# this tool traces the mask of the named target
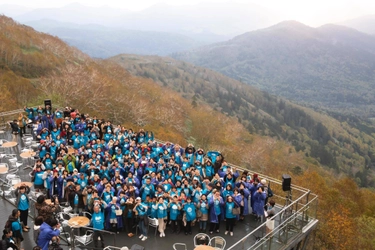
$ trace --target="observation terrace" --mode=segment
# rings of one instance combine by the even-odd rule
[[[234,228],[234,236],[224,235],[225,227],[225,223],[221,223],[220,233],[215,233],[209,237],[218,235],[224,237],[227,243],[225,249],[230,250],[267,249],[271,250],[304,249],[308,246],[312,245],[314,241],[314,231],[319,223],[316,217],[318,206],[318,197],[307,189],[291,184],[291,191],[284,192],[282,189],[282,181],[265,175],[261,173],[257,173],[261,179],[265,179],[269,182],[274,194],[272,198],[276,203],[276,207],[277,213],[273,218],[275,222],[274,231],[267,233],[265,221],[257,222],[252,215],[246,216],[243,222],[238,221]],[[128,238],[125,232],[118,234],[104,231],[105,244],[118,247],[127,246],[130,248],[133,244],[138,244],[145,247],[146,250],[156,249],[165,250],[173,249],[173,243],[185,243],[188,250],[194,250],[193,237],[198,231],[197,226],[194,226],[192,235],[177,234],[171,234],[167,226],[166,237],[162,238],[158,236],[154,236],[154,229],[150,227],[149,234],[149,238],[144,242],[140,241],[138,237]],[[12,135],[7,122],[15,119],[21,110],[15,110],[0,114],[0,130],[5,132],[0,134],[0,140],[14,141],[18,143],[17,147],[10,153],[16,154],[18,162],[22,161],[20,154],[22,149],[27,146],[25,141],[21,139],[19,135]],[[6,175],[0,175],[1,192],[0,205],[0,218],[4,224],[14,207],[15,197],[11,185],[7,182]],[[95,249],[92,243],[88,246],[78,246],[72,247],[71,240],[77,233],[76,229],[72,234],[72,229],[68,227],[64,227],[63,235],[61,236],[63,249]],[[32,229],[35,214],[34,204],[36,200],[37,193],[32,192],[30,196],[31,205],[29,215],[29,225]],[[21,248],[30,249],[35,245],[33,241],[33,231],[31,228],[30,232],[24,234],[25,239]],[[18,167],[17,175],[24,181],[30,181],[29,170],[24,169],[26,163]],[[229,164],[240,172],[247,171],[252,175],[255,173],[249,169],[245,169],[241,167]],[[6,149],[0,147],[1,154],[8,153]],[[8,163],[6,158],[1,158],[0,163]],[[81,233],[84,233],[85,229],[81,229]],[[30,129],[25,132],[31,133]]]

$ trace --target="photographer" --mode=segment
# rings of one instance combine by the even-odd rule
[[[60,234],[60,225],[56,219],[54,218],[50,218],[43,222],[43,223],[40,228],[40,232],[38,238],[38,246],[42,247],[43,250],[48,250],[50,241],[52,240],[54,236],[59,236]]]
[[[37,199],[37,203],[35,204],[35,208],[36,208],[38,212],[38,216],[39,216],[43,217],[43,221],[45,221],[48,219],[53,217],[53,213],[55,213],[59,208],[59,202],[57,197],[56,196],[54,200],[51,200],[52,203],[51,204],[47,204],[45,200],[45,196],[44,195],[40,195]]]
[[[77,214],[82,212],[84,207],[83,197],[81,187],[80,185],[76,185],[72,182],[68,183],[68,184],[71,189],[68,196],[69,198],[69,203],[74,209],[74,213],[78,213]]]
[[[93,206],[89,207],[89,203],[93,194],[93,187],[90,185],[89,185],[85,187],[82,192],[83,199],[85,210],[86,211],[90,211],[88,212],[92,213],[92,207]]]
[[[50,189],[49,188],[50,194],[49,192],[50,197],[57,196],[60,201],[62,198],[62,190],[64,178],[59,177],[59,171],[56,169],[54,169],[51,177],[49,177]]]

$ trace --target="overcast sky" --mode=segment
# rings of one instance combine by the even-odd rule
[[[59,7],[75,2],[78,2],[84,5],[91,6],[100,6],[107,5],[112,7],[128,9],[134,11],[141,10],[161,2],[173,5],[192,5],[201,2],[208,2],[212,3],[223,2],[238,2],[247,3],[252,2],[262,6],[266,7],[275,12],[284,20],[296,20],[311,26],[318,26],[324,24],[342,21],[365,15],[375,14],[375,0],[288,0],[264,0],[260,1],[250,0],[135,0],[75,0],[0,0],[0,4],[15,4],[34,8]]]

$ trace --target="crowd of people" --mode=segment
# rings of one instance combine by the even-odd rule
[[[52,114],[51,108],[25,108],[28,120],[32,121],[34,138],[40,142],[38,157],[31,174],[35,190],[45,192],[37,198],[36,208],[39,214],[34,223],[34,229],[37,233],[35,243],[44,250],[48,248],[52,238],[58,236],[60,226],[53,215],[59,208],[59,203],[68,202],[76,213],[91,212],[91,225],[94,230],[94,245],[104,247],[104,238],[100,230],[108,230],[118,233],[125,231],[128,237],[135,237],[135,227],[139,227],[140,239],[144,242],[148,237],[147,225],[150,219],[158,219],[159,237],[164,237],[168,234],[192,234],[192,227],[199,227],[199,231],[211,234],[219,233],[221,221],[225,221],[225,235],[233,236],[235,223],[245,219],[247,214],[253,214],[256,221],[261,219],[265,213],[271,218],[275,213],[274,208],[275,202],[271,199],[272,193],[265,179],[261,180],[256,174],[252,175],[245,171],[241,173],[226,162],[222,154],[217,151],[206,152],[201,148],[196,149],[191,143],[184,147],[170,142],[160,143],[155,140],[153,132],[141,130],[137,132],[101,119],[84,114],[80,114],[78,110],[67,107],[63,110],[56,109]],[[13,231],[12,242],[18,247],[23,233],[29,230],[27,219],[30,204],[27,195],[30,190],[24,185],[15,191],[17,195],[17,212],[12,213],[13,223],[5,229]],[[9,232],[4,230],[3,238],[7,239]],[[45,199],[52,199],[52,204],[47,204]]]

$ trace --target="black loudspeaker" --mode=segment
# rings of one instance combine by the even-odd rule
[[[291,176],[287,174],[283,174],[282,177],[282,187],[283,191],[290,191],[291,189]]]
[[[47,108],[48,105],[49,107],[49,109],[52,110],[52,104],[51,100],[47,100],[49,99],[45,100],[44,99],[44,103],[46,110]]]

